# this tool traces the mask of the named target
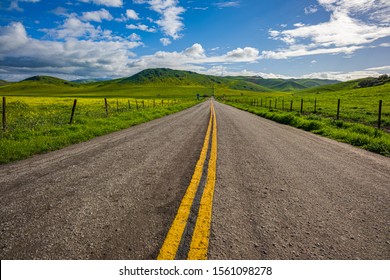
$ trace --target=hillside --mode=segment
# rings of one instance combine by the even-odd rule
[[[332,92],[336,92],[346,90],[351,90],[360,88],[359,83],[364,79],[356,79],[358,80],[353,80],[344,82],[340,82],[336,84],[332,84],[324,85],[312,88],[302,89],[304,90],[297,91],[297,93],[314,94],[318,94]]]
[[[128,84],[140,86],[198,86],[210,88],[215,87],[223,87],[238,90],[245,90],[263,92],[268,92],[273,90],[256,84],[249,81],[244,81],[237,79],[226,77],[220,77],[200,74],[189,71],[175,70],[164,68],[157,68],[155,69],[146,69],[130,77],[115,80],[115,82],[124,85]]]
[[[34,76],[21,81],[21,83],[25,82],[30,83],[42,84],[51,85],[56,85],[61,86],[66,85],[70,86],[74,86],[77,85],[73,83],[59,78],[48,76]]]
[[[2,80],[0,80],[0,86],[6,85],[10,83],[9,82]]]
[[[311,79],[265,79],[261,77],[236,77],[234,76],[224,77],[205,75],[189,71],[175,70],[163,68],[147,69],[132,76],[118,79],[101,81],[93,80],[81,80],[77,83],[49,76],[34,76],[19,82],[5,84],[0,86],[0,94],[15,95],[38,95],[75,96],[123,96],[142,95],[147,94],[147,96],[170,95],[178,96],[187,95],[193,96],[199,93],[210,95],[212,92],[236,95],[263,93],[292,92],[299,90],[307,90],[307,88],[321,85],[313,90],[318,91],[332,90],[333,86],[328,84],[333,84],[338,81]]]
[[[278,91],[284,91],[286,92],[300,90],[319,86],[335,84],[341,81],[333,80],[309,79],[279,79],[275,78],[271,79],[265,79],[261,77],[238,77],[241,79],[254,83],[273,90]]]

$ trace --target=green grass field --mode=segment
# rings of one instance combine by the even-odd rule
[[[293,103],[292,110],[295,112],[300,112],[301,106],[301,101],[303,98],[303,114],[314,114],[320,117],[333,119],[337,117],[338,98],[340,101],[340,108],[339,119],[344,121],[362,123],[376,128],[378,121],[379,100],[382,100],[382,118],[381,125],[386,131],[390,131],[390,83],[379,86],[367,88],[354,88],[355,83],[348,82],[342,84],[326,86],[303,90],[292,93],[275,92],[271,94],[269,93],[260,93],[248,95],[225,95],[225,100],[232,101],[238,101],[242,103],[252,104],[254,102],[259,106],[285,111],[289,111],[291,107],[291,100]],[[223,96],[219,95],[221,101]]]
[[[158,118],[191,107],[199,102],[195,98],[191,99],[120,99],[112,98],[108,99],[108,118],[106,114],[104,98],[78,98],[73,123],[69,124],[74,98],[34,97],[6,97],[6,103],[7,127],[6,131],[0,130],[0,164],[26,158],[38,153],[42,153],[55,150],[99,136]]]

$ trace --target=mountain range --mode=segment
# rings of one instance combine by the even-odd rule
[[[189,71],[175,70],[163,68],[158,68],[154,69],[146,69],[132,76],[118,79],[108,80],[83,80],[69,81],[49,76],[34,76],[19,82],[12,82],[0,81],[0,91],[18,91],[26,89],[32,90],[37,89],[41,90],[58,88],[63,90],[67,89],[84,89],[99,88],[99,90],[107,89],[116,89],[124,87],[133,87],[137,86],[144,87],[196,87],[211,88],[215,87],[249,91],[264,92],[285,91],[283,92],[295,91],[320,86],[335,84],[341,82],[334,80],[310,79],[267,79],[256,76],[249,77],[243,76],[228,76],[224,77],[205,75]]]

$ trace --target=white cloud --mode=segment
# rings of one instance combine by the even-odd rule
[[[167,46],[171,44],[171,42],[169,38],[161,38],[160,41],[164,46]]]
[[[100,28],[96,28],[88,22],[84,22],[74,16],[70,16],[72,17],[67,18],[64,23],[57,28],[53,29],[41,29],[49,35],[55,38],[63,39],[68,38],[77,38],[82,37],[93,38],[93,39],[97,38],[103,34],[103,32]]]
[[[89,21],[102,22],[102,20],[107,20],[109,21],[113,19],[112,15],[106,9],[102,9],[98,11],[88,12],[83,12],[82,20]]]
[[[340,53],[349,54],[353,54],[357,50],[363,48],[362,46],[341,47],[329,48],[316,48],[310,49],[309,47],[302,45],[298,45],[288,49],[273,51],[262,51],[261,58],[266,59],[286,59],[292,57],[298,57],[311,55],[330,54],[342,54]]]
[[[161,28],[164,33],[165,34],[171,37],[176,40],[177,39],[181,37],[182,36],[178,33],[183,29],[184,25],[182,21],[181,22],[182,18],[179,15],[183,13],[185,10],[184,8],[175,6],[173,6],[164,10],[162,14],[162,17],[158,20],[156,22]]]
[[[223,55],[215,56],[208,56],[201,44],[195,43],[190,47],[180,52],[169,52],[159,51],[152,55],[147,55],[140,58],[130,60],[129,66],[136,69],[140,69],[160,67],[165,67],[179,69],[199,71],[205,67],[200,65],[216,63],[231,63],[254,62],[259,59],[259,50],[249,47],[235,49]]]
[[[183,53],[184,55],[195,58],[202,58],[206,57],[205,55],[205,51],[200,43],[195,43],[194,45],[189,48],[186,49]]]
[[[131,25],[126,25],[126,28],[129,29],[135,30],[139,30],[152,33],[157,31],[156,29],[152,27],[148,27],[147,25],[141,24],[133,25],[135,24],[129,24]]]
[[[139,4],[143,4],[147,3],[150,7],[150,9],[160,14],[160,19],[154,22],[158,24],[164,34],[176,40],[182,36],[180,33],[184,27],[183,19],[180,15],[186,11],[182,6],[178,6],[178,0],[137,0],[133,3]]]
[[[292,26],[297,27],[302,27],[306,25],[302,23],[301,23],[296,23]]]
[[[140,19],[138,13],[135,11],[131,9],[127,9],[126,12],[127,19],[128,18],[134,20],[138,20]]]
[[[318,0],[318,3],[331,13],[329,21],[313,25],[305,25],[301,23],[294,24],[295,29],[283,30],[269,30],[270,38],[286,43],[288,47],[272,51],[262,51],[262,58],[282,59],[292,57],[320,54],[335,54],[344,53],[351,56],[356,50],[371,47],[372,43],[379,39],[390,36],[390,27],[387,23],[389,22],[390,2],[382,0],[357,0],[353,1],[341,0]],[[305,9],[306,13],[314,11],[313,5]],[[370,18],[364,22],[363,18]]]
[[[122,7],[123,5],[123,1],[121,0],[78,0],[85,3],[93,3],[97,5],[101,5],[109,7]]]
[[[234,49],[236,50],[231,51],[226,54],[226,58],[231,59],[238,62],[238,61],[245,62],[252,62],[256,61],[259,57],[259,52],[257,49],[250,47],[245,47],[244,49],[240,48]]]
[[[10,3],[10,5],[8,9],[6,9],[11,11],[14,10],[21,12],[25,10],[24,9],[19,7],[19,2],[20,2],[37,3],[41,1],[39,0],[12,0]]]
[[[0,56],[1,64],[0,68],[4,75],[35,75],[38,73],[43,73],[55,75],[68,75],[90,77],[103,77],[122,76],[129,73],[127,65],[129,58],[134,56],[131,49],[141,46],[142,42],[132,42],[124,40],[106,41],[79,40],[75,38],[69,38],[64,42],[32,39],[28,36],[22,23],[13,23],[8,26],[0,28]]]
[[[305,7],[304,10],[305,14],[313,14],[317,12],[318,10],[317,6],[315,5],[310,5],[312,6]]]
[[[57,8],[51,11],[50,12],[56,15],[61,16],[68,16],[68,10],[65,8],[61,7],[57,7]]]
[[[221,9],[224,8],[234,7],[238,7],[240,6],[240,2],[238,1],[228,1],[226,2],[220,2],[214,3],[214,5]]]
[[[365,70],[372,71],[390,71],[390,66],[381,66],[379,67],[374,67],[365,69]]]
[[[29,40],[25,29],[22,23],[18,22],[14,22],[9,25],[10,26],[0,27],[0,57],[1,59],[1,54],[6,54],[9,52],[14,52],[24,46],[25,46],[28,41]]]
[[[133,41],[141,41],[141,36],[135,33],[132,33],[129,37],[130,40]]]
[[[325,79],[334,80],[345,81],[358,79],[368,77],[377,77],[382,74],[378,73],[380,72],[365,70],[360,70],[362,71],[342,72],[318,72],[305,75],[303,75],[297,78],[310,79]]]

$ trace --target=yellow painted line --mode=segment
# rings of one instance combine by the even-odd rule
[[[216,177],[217,149],[217,127],[216,116],[215,111],[212,105],[213,123],[211,151],[208,167],[208,172],[206,184],[201,200],[198,215],[193,234],[187,259],[192,260],[206,260],[208,252],[209,240],[211,223],[212,211],[212,204],[213,200]]]
[[[177,213],[173,222],[168,232],[165,240],[160,250],[157,260],[173,260],[175,257],[190,213],[191,207],[199,185],[202,175],[203,168],[206,157],[209,144],[210,137],[213,117],[212,110],[212,105],[210,105],[210,118],[201,153],[196,165],[191,181],[182,200]]]

